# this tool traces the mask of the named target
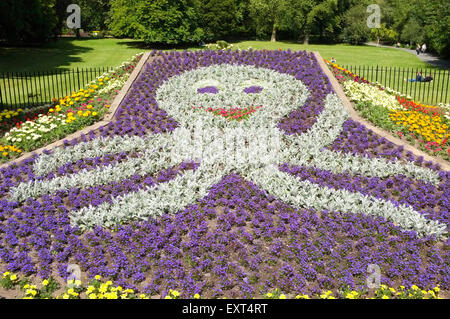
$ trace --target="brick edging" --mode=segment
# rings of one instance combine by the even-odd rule
[[[362,124],[374,132],[378,135],[385,138],[391,142],[397,145],[403,146],[405,150],[413,153],[414,155],[423,157],[425,161],[431,161],[440,165],[442,170],[450,171],[450,163],[442,159],[437,158],[433,157],[409,144],[404,141],[393,136],[386,131],[380,128],[375,126],[371,123],[366,120],[359,115],[354,108],[352,103],[345,94],[341,86],[328,67],[321,56],[318,51],[314,51],[313,53],[318,63],[322,70],[328,78],[334,90],[338,96],[342,101],[349,113],[351,118],[356,121]]]
[[[48,150],[60,146],[64,145],[64,140],[72,140],[79,137],[83,134],[86,134],[93,130],[95,130],[110,123],[113,118],[117,112],[118,108],[130,89],[135,80],[136,80],[143,69],[150,56],[151,52],[146,52],[141,58],[140,60],[122,88],[114,99],[110,107],[110,108],[101,121],[97,122],[90,126],[86,127],[52,143],[30,152],[25,153],[21,156],[13,160],[0,165],[0,169],[11,165],[12,164],[22,162],[22,161],[31,157],[36,154],[37,155],[41,154],[44,150]]]

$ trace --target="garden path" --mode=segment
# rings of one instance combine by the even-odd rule
[[[446,68],[446,69],[450,68],[450,61],[441,58],[435,55],[433,55],[429,53],[421,53],[418,57],[418,58],[427,63],[437,67]],[[376,43],[372,42],[367,42],[366,45],[383,47],[388,48],[390,48],[404,51],[412,54],[417,55],[416,51],[414,50],[409,49],[405,48],[397,48],[392,46],[384,45],[377,45]]]

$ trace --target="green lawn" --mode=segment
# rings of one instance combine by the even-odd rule
[[[359,75],[373,82],[377,81],[383,85],[411,96],[418,102],[433,104],[437,104],[440,102],[448,103],[450,99],[450,94],[448,94],[449,80],[449,70],[445,71],[426,63],[421,60],[414,54],[392,48],[387,48],[368,46],[352,46],[343,44],[329,45],[306,45],[290,42],[245,41],[233,43],[236,48],[245,49],[251,48],[256,49],[269,49],[273,50],[282,49],[318,51],[322,57],[329,60],[334,57],[339,65],[346,68]],[[403,79],[415,78],[418,69],[422,71],[424,75],[432,74],[435,80],[430,83],[411,83]],[[378,65],[379,71],[375,72]]]
[[[139,48],[140,42],[128,39],[85,39],[61,38],[54,42],[51,42],[41,47],[19,48],[10,48],[0,47],[0,73],[5,72],[17,72],[44,71],[66,69],[95,67],[108,66],[113,67],[119,65],[124,61],[143,50]]]
[[[0,107],[7,108],[25,108],[48,103],[54,97],[61,97],[73,91],[77,90],[102,73],[100,70],[78,74],[71,73],[62,77],[53,74],[63,71],[91,68],[112,67],[117,66],[143,50],[140,42],[127,39],[86,39],[60,38],[41,47],[34,47],[24,48],[20,47],[12,48],[0,47],[0,74],[6,72],[41,72],[32,77],[24,76],[8,75],[8,80],[0,77]]]
[[[306,45],[290,42],[282,42],[253,41],[238,42],[233,45],[241,49],[247,49],[250,47],[254,49],[272,49],[270,50],[282,49],[318,51],[324,59],[328,59],[335,58],[338,64],[343,65],[358,65],[375,66],[379,65],[391,67],[422,68],[431,66],[422,61],[414,55],[404,51],[395,49],[369,46],[354,46],[342,44],[330,45]]]
[[[0,74],[6,72],[37,72],[44,71],[57,72],[61,70],[73,70],[77,68],[108,67],[115,67],[139,52],[153,49],[136,40],[124,39],[86,39],[60,38],[41,47],[17,48],[0,47]],[[369,46],[353,46],[341,44],[335,45],[305,45],[292,42],[243,41],[234,43],[235,48],[246,49],[283,49],[317,51],[326,59],[336,58],[338,64],[342,66],[375,66],[411,68],[411,73],[406,77],[414,77],[414,70],[419,68],[431,70],[436,68],[423,62],[413,54],[399,50],[387,48],[380,48]],[[36,106],[52,99],[79,89],[77,80],[58,79],[54,76],[40,75],[42,76],[25,79],[21,77],[10,78],[9,82],[0,79],[1,101],[6,108],[29,107],[31,96]],[[433,83],[441,90],[433,88],[432,92],[436,91],[436,96],[441,96],[440,91],[448,85],[444,78],[442,83]],[[423,102],[433,103],[440,102],[436,99],[423,98]],[[64,89],[68,84],[69,92],[62,92],[57,88]],[[190,47],[189,50],[196,50],[200,47]],[[400,89],[400,85],[393,85],[393,88]],[[388,86],[387,81],[379,81]],[[388,80],[392,80],[390,74]],[[81,83],[82,87],[87,83]],[[24,86],[27,90],[21,90]]]
[[[85,39],[61,38],[55,42],[51,42],[42,47],[37,48],[8,48],[0,47],[0,72],[45,71],[59,69],[67,69],[106,66],[115,66],[137,53],[144,51],[142,43],[136,40],[124,39]],[[251,48],[256,49],[284,49],[318,51],[325,58],[335,57],[339,65],[363,65],[374,66],[379,65],[397,67],[424,67],[429,66],[414,55],[400,50],[367,46],[353,46],[341,44],[335,45],[306,45],[290,42],[248,41],[233,43],[237,47],[243,49]]]

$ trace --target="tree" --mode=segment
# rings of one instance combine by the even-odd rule
[[[450,5],[447,0],[434,0],[429,5],[424,8],[425,17],[424,26],[424,30],[429,46],[439,54],[446,57],[450,57],[450,39],[449,35],[450,25]]]
[[[381,24],[380,28],[374,28],[370,31],[372,36],[376,41],[376,42],[378,46],[381,40],[388,41],[392,42],[396,40],[398,35],[397,34],[394,30],[388,28],[387,29],[385,23]]]
[[[414,18],[410,18],[406,24],[405,24],[401,34],[401,40],[408,43],[411,47],[414,43],[420,43],[422,42],[424,37],[423,32],[423,28],[418,21]]]
[[[261,36],[267,34],[270,29],[271,33],[271,43],[276,41],[277,32],[282,18],[286,10],[288,0],[250,0],[250,15],[255,23],[256,35]]]
[[[201,26],[205,33],[206,40],[216,40],[224,38],[233,34],[237,31],[238,19],[238,3],[234,0],[200,0],[199,13],[199,17],[201,22]]]
[[[359,5],[351,8],[343,15],[344,27],[342,32],[339,38],[344,42],[355,44],[361,44],[366,42],[369,38],[370,30],[366,22],[367,21],[366,6],[364,5]]]
[[[321,39],[334,37],[339,29],[341,18],[339,12],[344,6],[336,0],[287,0],[284,6],[283,14],[279,24],[280,29],[289,31],[293,34],[297,35],[299,41],[303,41],[304,45],[309,43],[310,35],[315,34]]]
[[[109,16],[107,20],[107,24],[110,30],[114,36],[119,37],[125,37],[134,38],[136,31],[139,27],[139,23],[137,15],[137,3],[141,0],[113,0],[109,2],[111,7],[110,6]]]
[[[55,10],[55,0],[2,0],[0,3],[0,38],[6,39],[7,42],[11,44],[36,43],[44,42],[55,35],[57,20]]]
[[[77,4],[79,5],[81,9],[82,29],[91,31],[96,30],[105,30],[107,27],[107,21],[108,15],[110,8],[110,0],[77,0]]]
[[[111,5],[110,18],[111,30],[115,36],[129,36],[143,40],[148,43],[164,43],[168,44],[189,43],[197,42],[202,40],[204,36],[203,30],[199,26],[198,7],[200,3],[196,0],[112,0]]]

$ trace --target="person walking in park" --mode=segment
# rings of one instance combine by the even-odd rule
[[[416,49],[417,56],[418,55],[420,55],[421,49],[421,47],[419,43],[418,42]]]
[[[422,46],[422,53],[426,53],[425,52],[427,48],[426,44],[424,43]]]

